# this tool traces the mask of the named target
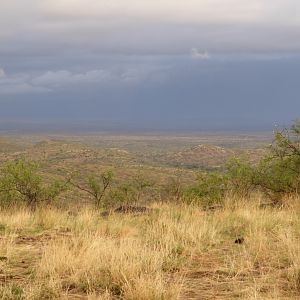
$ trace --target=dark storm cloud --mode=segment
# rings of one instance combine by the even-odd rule
[[[122,1],[84,0],[1,0],[0,5],[0,115],[2,119],[34,119],[101,120],[137,125],[171,127],[195,127],[230,124],[256,123],[263,125],[295,118],[300,110],[298,96],[300,91],[295,78],[299,78],[300,28],[300,2],[296,0],[192,0],[188,2],[173,0],[126,0]]]

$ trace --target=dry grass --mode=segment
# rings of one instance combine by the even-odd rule
[[[250,201],[228,198],[224,209],[213,212],[205,212],[196,207],[170,204],[158,204],[153,206],[153,213],[146,215],[112,215],[104,218],[97,212],[86,208],[75,214],[49,208],[31,212],[25,209],[13,210],[4,210],[0,212],[0,299],[230,299],[234,298],[251,299],[294,299],[300,297],[300,199],[289,199],[285,208],[259,208],[260,199],[258,195]],[[244,244],[234,244],[236,237],[244,237]]]

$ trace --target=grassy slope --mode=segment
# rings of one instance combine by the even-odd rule
[[[17,211],[0,211],[1,238],[0,243],[0,298],[5,299],[46,299],[113,299],[121,297],[125,299],[231,299],[235,298],[254,299],[276,299],[297,298],[300,294],[300,207],[296,205],[300,199],[290,199],[289,206],[281,209],[267,208],[259,208],[259,196],[250,202],[228,199],[226,207],[222,210],[211,212],[204,212],[197,208],[177,205],[154,205],[155,210],[150,215],[112,215],[106,218],[87,208],[75,214],[53,209],[44,209],[34,212],[21,209]],[[234,243],[235,239],[242,236],[246,241],[240,245]]]

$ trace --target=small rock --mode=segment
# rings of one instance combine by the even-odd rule
[[[124,205],[119,207],[114,210],[115,213],[145,213],[150,210],[146,207],[140,206],[130,206]]]
[[[115,213],[124,213],[122,214],[131,213],[135,214],[140,213],[147,213],[152,211],[152,209],[142,206],[137,206],[123,205],[117,208],[112,211],[105,211],[101,213],[101,216],[106,217],[104,216],[109,216],[112,212]]]

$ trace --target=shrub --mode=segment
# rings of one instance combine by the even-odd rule
[[[125,204],[127,205],[135,202],[135,191],[136,193],[134,186],[129,182],[124,182],[113,188],[112,189],[108,197],[106,205],[108,206],[112,206],[121,204]]]
[[[235,157],[228,162],[226,166],[228,177],[228,188],[234,193],[242,197],[246,197],[250,195],[252,191],[256,188],[255,182],[255,178],[257,175],[257,170],[255,166],[252,166],[250,162],[246,156],[245,158],[239,157]]]
[[[86,181],[82,183],[75,183],[71,178],[70,183],[77,188],[89,194],[93,197],[94,203],[96,208],[100,208],[103,204],[103,200],[106,193],[110,187],[114,176],[113,172],[109,170],[109,171],[102,172],[100,175],[92,174],[88,175]]]
[[[117,204],[135,204],[139,203],[146,198],[147,195],[151,194],[149,188],[153,187],[153,182],[140,174],[134,176],[131,180],[125,181],[120,183],[112,189],[108,197],[108,201],[107,205],[110,206]]]
[[[48,203],[56,198],[62,192],[67,189],[67,182],[63,182],[59,180],[55,180],[47,185],[39,174],[39,165],[37,162],[23,159],[12,161],[5,164],[0,173],[0,192],[3,198],[7,200],[19,200],[24,201],[29,206],[33,208],[42,203]]]
[[[168,181],[164,188],[161,192],[162,198],[165,199],[171,200],[177,202],[181,201],[183,199],[184,195],[184,191],[185,189],[184,184],[182,179],[181,174],[180,174],[175,177],[171,177]]]
[[[293,125],[280,131],[274,132],[275,139],[270,148],[270,152],[266,157],[262,159],[257,169],[257,174],[255,178],[254,184],[260,188],[263,192],[271,197],[275,201],[279,201],[284,195],[291,194],[298,194],[300,190],[300,121],[296,121]]]
[[[228,163],[227,168],[230,184],[232,187],[233,191],[247,195],[255,189],[261,191],[270,197],[274,202],[278,202],[284,195],[291,194],[298,194],[300,190],[300,120],[291,126],[281,131],[276,131],[274,134],[275,138],[273,143],[270,147],[270,151],[257,165],[253,165],[247,160],[240,158],[235,158]]]
[[[225,195],[228,189],[228,179],[227,175],[219,172],[203,172],[198,174],[197,179],[197,183],[193,186],[186,189],[184,193],[185,199],[189,202],[197,202],[205,208],[210,208],[216,205],[222,204]]]

